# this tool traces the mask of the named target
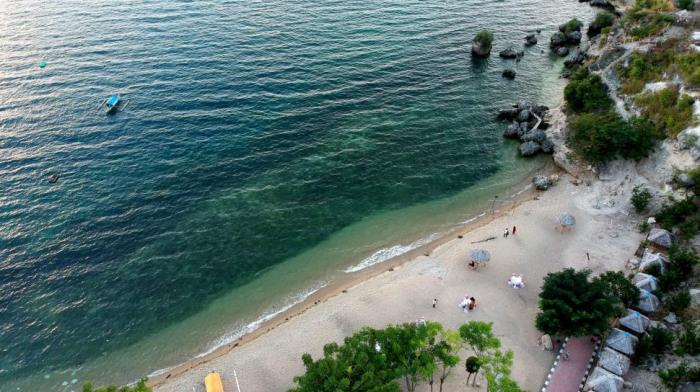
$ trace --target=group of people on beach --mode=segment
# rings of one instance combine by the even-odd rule
[[[512,228],[512,232],[509,228],[505,228],[504,232],[503,237],[506,238],[510,235],[515,235],[516,233],[517,227],[514,225]]]
[[[476,299],[472,296],[468,296],[466,294],[463,300],[459,305],[465,313],[473,310],[476,308]]]

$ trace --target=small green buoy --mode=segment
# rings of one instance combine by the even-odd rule
[[[46,60],[42,59],[39,63],[39,67],[41,68],[45,68],[47,64]]]

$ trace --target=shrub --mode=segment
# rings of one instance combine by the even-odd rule
[[[493,33],[490,31],[486,30],[482,30],[476,34],[475,39],[478,42],[485,48],[491,49],[490,48],[492,47],[493,37]]]
[[[685,311],[690,305],[691,301],[691,297],[688,290],[681,290],[674,293],[669,296],[667,301],[669,308],[669,310],[673,312],[678,315],[682,315]]]
[[[673,245],[669,251],[670,269],[678,269],[681,274],[688,276],[692,273],[694,266],[697,265],[700,260],[692,247],[682,247]]]
[[[689,323],[685,324],[683,332],[678,336],[677,346],[676,350],[677,354],[682,355],[695,355],[700,354],[700,337],[697,332],[696,327]]]
[[[695,0],[678,0],[678,8],[690,11],[693,11],[695,8]]]
[[[577,113],[585,112],[604,111],[608,111],[612,108],[613,103],[609,96],[607,87],[599,76],[583,71],[574,75],[574,77],[567,85],[564,92],[567,108]]]
[[[673,342],[673,334],[665,328],[658,327],[654,327],[648,330],[648,333],[641,337],[637,346],[637,350],[634,357],[635,362],[641,362],[649,356],[652,355],[656,357],[660,356],[670,348]]]
[[[631,199],[631,202],[637,212],[640,213],[646,209],[650,200],[653,198],[650,192],[647,188],[640,185],[638,185],[633,188]]]
[[[643,159],[653,149],[656,137],[652,126],[648,121],[638,118],[632,118],[626,122],[612,113],[598,114],[586,113],[576,117],[570,126],[569,144],[588,161],[594,163],[602,163],[620,157],[627,159]]]
[[[647,266],[643,271],[644,273],[657,277],[657,278],[661,276],[661,269],[660,265],[656,264],[654,264]]]
[[[96,389],[94,389],[91,383],[85,383],[83,386],[82,392],[145,392],[152,392],[152,389],[146,386],[146,379],[141,379],[137,384],[132,387],[125,386],[118,389],[116,386],[101,387]]]
[[[639,228],[640,233],[646,233],[650,231],[650,224],[646,221],[644,221],[640,223]]]
[[[579,30],[582,28],[583,24],[582,22],[575,18],[570,19],[565,25],[564,23],[564,28],[562,32],[565,34],[567,34],[571,32]]]
[[[655,125],[659,135],[675,137],[681,131],[692,124],[693,120],[693,98],[684,94],[682,96],[677,87],[673,86],[654,93],[648,93],[638,97],[635,100],[642,110],[642,114],[651,120]]]
[[[604,11],[597,14],[593,22],[597,27],[598,25],[601,29],[607,27],[608,27],[613,25],[615,20],[615,16],[611,13],[607,11]]]
[[[684,222],[686,218],[697,212],[698,208],[690,198],[678,201],[663,207],[660,212],[656,214],[656,219],[660,226],[670,231],[675,226]]]

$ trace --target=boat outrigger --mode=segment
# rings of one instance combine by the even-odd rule
[[[129,100],[122,100],[120,96],[117,94],[108,98],[101,102],[102,103],[98,106],[98,110],[99,109],[105,106],[107,114],[112,114],[118,111],[124,111],[129,104]]]

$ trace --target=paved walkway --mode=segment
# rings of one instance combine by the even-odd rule
[[[566,350],[569,354],[569,360],[560,359],[547,388],[547,392],[577,392],[586,371],[588,363],[593,353],[594,347],[589,336],[577,338],[570,338],[566,346]]]

